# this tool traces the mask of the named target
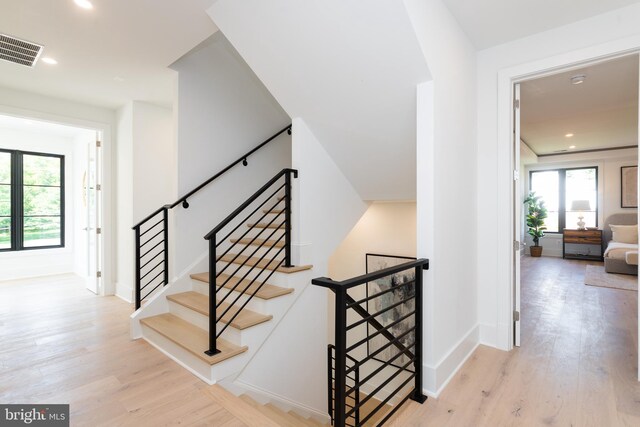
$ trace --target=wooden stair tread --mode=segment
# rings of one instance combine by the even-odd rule
[[[257,281],[252,283],[250,279],[241,279],[235,276],[231,277],[226,274],[220,274],[216,280],[218,286],[224,285],[224,288],[231,289],[239,282],[241,282],[236,289],[239,292],[246,292],[252,295],[262,282]],[[285,288],[265,283],[255,295],[257,297],[266,300],[288,294],[293,292],[294,288]],[[209,282],[209,272],[204,272],[202,273],[192,274],[190,277],[195,280],[201,281],[208,284]]]
[[[284,208],[280,208],[278,209],[263,209],[263,211],[261,212],[268,214],[280,214],[285,212],[285,210]]]
[[[301,425],[301,424],[296,418],[285,412],[280,409],[271,403],[268,403],[263,406],[271,413],[272,419],[276,420],[283,426],[297,427]]]
[[[279,425],[261,412],[256,408],[228,391],[219,385],[215,385],[204,389],[203,392],[223,407],[241,421],[248,426],[275,427],[279,427]]]
[[[168,295],[167,299],[209,317],[209,297],[198,292],[190,291],[176,294]],[[241,310],[235,319],[231,320],[230,325],[235,328],[241,330],[246,329],[252,326],[271,320],[274,316],[258,313],[245,308]],[[221,321],[226,324],[240,310],[241,306],[232,306],[230,310],[222,317]],[[219,314],[231,307],[229,303],[224,302],[219,304]]]
[[[228,254],[220,258],[220,261],[227,262],[232,262],[238,264],[243,264],[249,267],[258,266],[256,267],[272,270],[276,269],[276,271],[288,274],[311,269],[312,265],[307,265],[288,267],[276,267],[281,262],[278,260],[270,261],[262,258],[262,260],[258,257],[249,257],[244,255]]]
[[[219,338],[217,341],[217,347],[221,352],[213,356],[209,356],[204,353],[209,347],[209,333],[176,316],[169,313],[159,315],[141,319],[141,323],[193,354],[202,360],[212,365],[220,362],[247,351],[248,346],[238,346]]]
[[[360,413],[360,420],[362,420],[372,412],[382,401],[372,396],[365,404],[361,406]],[[367,421],[363,426],[375,426],[379,421],[383,419],[386,414],[393,409],[393,405],[385,404],[382,408]],[[360,402],[362,402],[367,395],[363,393],[360,393]]]
[[[238,243],[246,245],[261,246],[265,248],[282,248],[286,245],[284,241],[270,240],[262,239],[245,238],[241,239],[231,239],[231,243]]]
[[[275,221],[272,223],[247,223],[248,228],[259,228],[276,229],[280,229],[284,230],[285,228],[284,224],[281,224],[282,221],[278,222],[279,221]]]
[[[296,420],[301,426],[313,427],[317,427],[319,424],[315,422],[315,421],[308,418],[306,418],[300,415],[293,411],[288,411],[289,416],[290,416]]]

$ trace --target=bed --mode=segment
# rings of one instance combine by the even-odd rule
[[[619,242],[613,241],[613,234],[611,225],[637,225],[637,213],[622,213],[612,215],[606,219],[603,231],[603,238],[607,245],[604,255],[605,271],[609,273],[614,273],[636,275],[638,274],[638,243]]]

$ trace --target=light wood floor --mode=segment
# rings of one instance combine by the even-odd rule
[[[439,399],[429,399],[423,406],[412,402],[390,426],[591,426],[598,427],[621,426],[640,426],[640,385],[637,381],[637,292],[585,286],[583,281],[586,262],[543,257],[538,259],[524,257],[522,264],[521,348],[506,353],[481,345],[452,380]]]
[[[535,259],[525,258],[523,262],[522,306],[522,347],[508,353],[480,346],[438,399],[429,399],[423,406],[410,401],[390,426],[640,426],[640,386],[637,380],[637,293],[583,285],[585,262],[547,258]],[[260,426],[227,406],[214,387],[209,387],[142,340],[129,340],[129,317],[131,306],[114,297],[94,297],[75,276],[58,276],[53,278],[0,283],[0,403],[71,403],[72,425],[83,426],[121,425],[130,426],[192,425],[231,426]]]
[[[207,425],[224,427],[247,426],[214,400],[216,387],[209,387],[198,379],[142,340],[132,341],[129,337],[129,316],[132,311],[132,306],[115,297],[97,297],[85,290],[80,280],[74,276],[66,275],[52,278],[5,282],[0,283],[0,403],[70,403],[71,423],[75,426],[98,426],[107,425],[130,426]]]

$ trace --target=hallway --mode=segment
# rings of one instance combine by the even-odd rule
[[[586,262],[547,257],[538,258],[524,257],[522,261],[522,348],[506,353],[481,345],[451,381],[438,400],[430,399],[421,407],[412,401],[392,426],[535,426],[546,425],[569,426],[640,426],[640,385],[637,381],[637,292],[587,286],[583,284]]]

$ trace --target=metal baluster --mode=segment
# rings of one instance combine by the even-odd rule
[[[345,416],[346,412],[346,311],[346,290],[338,288],[335,292],[335,310],[336,314],[335,321],[335,383],[334,426],[340,427],[344,427],[346,422]]]
[[[138,226],[134,228],[135,234],[135,289],[135,306],[136,310],[140,308],[141,304],[140,294],[141,280],[141,272],[140,245],[140,227]]]
[[[168,214],[168,209],[166,206],[163,211],[164,242],[164,286],[167,286],[169,282],[169,247]]]
[[[217,257],[216,250],[216,238],[214,234],[209,240],[209,349],[204,353],[210,356],[220,353],[216,346],[216,317],[217,319],[216,310],[216,261]]]
[[[414,351],[415,359],[414,365],[415,369],[415,386],[411,399],[420,403],[424,403],[427,398],[422,391],[422,379],[423,351],[422,347],[423,327],[423,266],[417,266],[415,269],[415,337]]]

